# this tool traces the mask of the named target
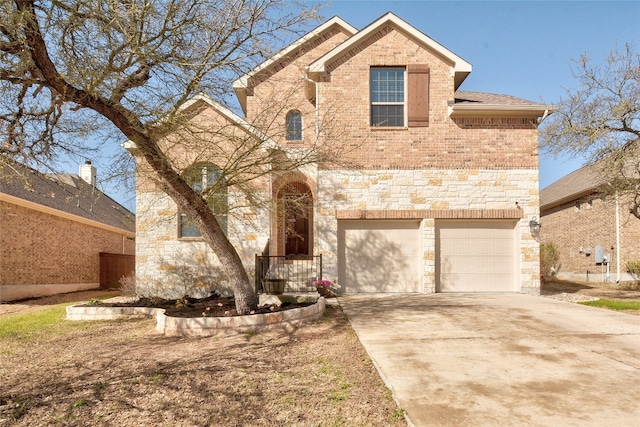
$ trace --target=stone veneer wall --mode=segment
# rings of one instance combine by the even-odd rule
[[[138,295],[151,295],[171,299],[187,295],[195,297],[207,297],[212,289],[211,284],[215,283],[219,292],[227,291],[228,287],[216,256],[202,239],[194,238],[178,239],[178,213],[177,206],[168,196],[155,192],[138,192],[136,201],[137,207],[136,219],[137,223],[136,252],[136,282]],[[228,229],[230,240],[238,252],[252,281],[255,262],[255,254],[261,254],[269,238],[269,216],[266,212],[257,214],[245,212],[238,212],[229,216]]]
[[[338,216],[357,218],[365,211],[377,211],[388,218],[422,218],[423,252],[423,292],[435,292],[435,216],[458,218],[482,218],[485,214],[496,218],[505,217],[512,218],[521,216],[519,224],[520,262],[520,287],[522,293],[539,294],[539,244],[529,232],[529,220],[534,216],[538,216],[538,170],[386,170],[382,171],[320,171],[318,175],[318,200],[316,212],[316,251],[323,254],[323,271],[325,279],[334,280],[338,279],[337,262],[337,230]],[[519,216],[517,209],[523,210]]]

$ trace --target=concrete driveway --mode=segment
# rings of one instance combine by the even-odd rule
[[[423,426],[640,426],[640,317],[546,298],[517,294],[472,294],[390,295],[342,296],[339,301],[358,336],[387,385],[413,425]]]

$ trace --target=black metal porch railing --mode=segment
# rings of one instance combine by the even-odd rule
[[[322,255],[311,256],[302,258],[289,258],[282,256],[255,255],[255,286],[256,292],[264,292],[263,280],[268,279],[282,279],[286,280],[284,292],[288,293],[309,292],[316,292],[313,281],[322,279]]]

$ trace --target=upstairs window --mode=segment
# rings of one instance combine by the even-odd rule
[[[212,164],[206,164],[200,163],[191,166],[183,173],[183,177],[192,188],[199,193],[203,193],[223,232],[226,236],[228,225],[228,193],[226,180],[222,174],[222,170]],[[179,237],[201,237],[201,233],[193,223],[188,219],[184,213],[180,213]]]
[[[302,117],[300,111],[292,111],[287,114],[286,119],[286,140],[293,141],[302,141]]]
[[[371,111],[371,126],[392,127],[401,127],[405,126],[405,68],[381,68],[375,67],[370,69],[370,89]]]

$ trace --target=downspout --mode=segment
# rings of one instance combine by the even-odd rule
[[[616,283],[619,283],[621,279],[621,259],[620,236],[620,230],[619,207],[619,197],[616,191],[615,200],[615,210],[616,232],[616,250],[617,276]]]
[[[310,83],[314,84],[315,92],[315,145],[319,144],[319,86],[317,82],[313,80],[308,77],[308,68],[306,68],[303,77],[304,80]],[[311,248],[311,254],[313,255],[318,244],[318,240],[319,236],[317,227],[315,225],[319,213],[318,210],[318,203],[317,199],[313,205],[313,222],[312,226],[313,230],[313,246],[315,246]],[[316,178],[315,176],[316,186],[319,181],[319,171],[316,166]],[[316,196],[318,193],[316,187]]]

